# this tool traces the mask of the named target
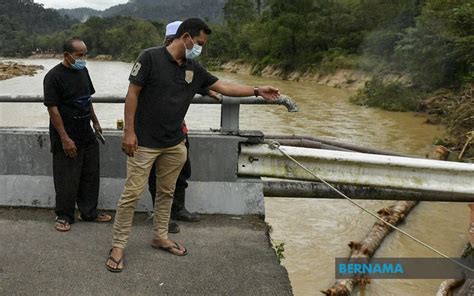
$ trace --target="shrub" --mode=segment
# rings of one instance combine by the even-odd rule
[[[360,105],[372,107],[378,107],[385,110],[394,111],[416,111],[418,105],[421,99],[422,95],[419,91],[406,87],[399,83],[394,83],[384,84],[384,82],[379,79],[373,79],[365,83],[365,87],[354,96],[350,98],[351,102]]]

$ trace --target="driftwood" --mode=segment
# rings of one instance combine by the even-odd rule
[[[44,68],[43,66],[33,65],[24,65],[16,63],[12,63],[10,62],[4,63],[0,62],[0,80],[4,80],[12,78],[16,76],[20,76],[25,75],[33,76],[35,74],[40,70]]]
[[[454,294],[455,289],[459,287],[466,282],[465,275],[463,279],[450,279],[442,282],[437,292],[436,296],[449,296]],[[474,251],[470,244],[471,243],[467,243],[460,258],[473,258]],[[463,287],[458,291],[458,295],[467,295],[469,294],[470,286],[472,286],[472,279],[467,279],[467,287]]]
[[[467,138],[468,138],[461,151],[458,157],[458,160],[462,160],[465,152],[466,152],[467,147],[469,146],[471,142],[474,138],[474,130],[466,134]]]
[[[457,93],[453,93],[448,90],[437,93],[436,95],[423,101],[420,105],[420,109],[425,111],[428,113],[430,122],[442,122],[446,127],[447,133],[446,137],[443,137],[442,142],[449,147],[451,151],[460,151],[465,143],[465,135],[474,130],[474,85],[469,85],[461,91]],[[474,157],[474,151],[471,144],[471,149],[464,150],[468,159]]]
[[[453,295],[453,290],[460,286],[464,283],[465,279],[448,279],[450,280],[443,281],[440,285],[439,289],[436,294],[436,296],[448,296]]]
[[[382,243],[385,237],[389,235],[393,230],[393,229],[381,221],[377,221],[367,235],[362,241],[358,242],[351,241],[349,245],[351,252],[349,259],[364,259],[369,261]],[[409,213],[418,203],[418,201],[398,201],[389,207],[381,209],[376,213],[385,221],[395,225],[401,224]],[[331,296],[347,296],[351,294],[355,287],[359,284],[363,286],[370,283],[370,279],[366,278],[339,279],[331,288],[321,292],[326,295]],[[431,159],[446,160],[449,153],[445,147],[439,146],[427,156]]]
[[[361,258],[369,260],[380,246],[387,235],[391,233],[393,229],[381,221],[377,221],[364,239],[360,242],[351,241],[349,245],[351,252],[350,258]],[[403,222],[408,213],[415,207],[418,202],[416,201],[400,201],[387,208],[384,208],[378,211],[379,217],[394,225],[398,225]],[[336,296],[350,295],[358,283],[364,285],[370,282],[368,279],[363,279],[353,278],[349,279],[338,280],[332,287],[325,291],[322,291],[325,295]]]

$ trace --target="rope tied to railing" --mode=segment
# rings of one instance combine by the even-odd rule
[[[375,213],[367,209],[356,201],[349,197],[326,181],[317,175],[299,162],[294,158],[288,154],[282,149],[279,142],[270,140],[266,142],[271,150],[278,150],[283,155],[296,164],[304,170],[330,188],[342,197],[350,202],[365,212],[374,217],[386,225],[395,230],[405,235],[414,241],[428,249],[433,252],[463,268],[464,268],[471,272],[474,272],[474,269],[451,258],[442,252],[428,244],[415,237],[409,233],[390,223],[386,221]]]

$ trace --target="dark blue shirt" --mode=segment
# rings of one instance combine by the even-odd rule
[[[90,124],[92,104],[91,97],[95,92],[94,88],[87,69],[79,70],[74,70],[67,67],[60,63],[49,71],[45,77],[43,82],[44,90],[44,104],[49,107],[52,106],[57,106],[60,114],[63,120],[65,129],[69,137],[75,142],[76,146],[83,146],[96,141],[95,136]],[[63,148],[58,133],[50,121],[50,134],[52,145],[52,150]]]

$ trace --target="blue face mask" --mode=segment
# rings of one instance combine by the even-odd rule
[[[86,60],[78,59],[74,59],[71,54],[71,56],[74,60],[74,64],[70,64],[72,69],[77,70],[83,70],[85,68],[86,64]]]
[[[202,50],[202,46],[199,45],[194,43],[194,42],[191,38],[191,40],[193,43],[193,48],[191,49],[187,49],[186,45],[184,43],[185,49],[186,59],[192,59],[196,58],[201,54]]]

